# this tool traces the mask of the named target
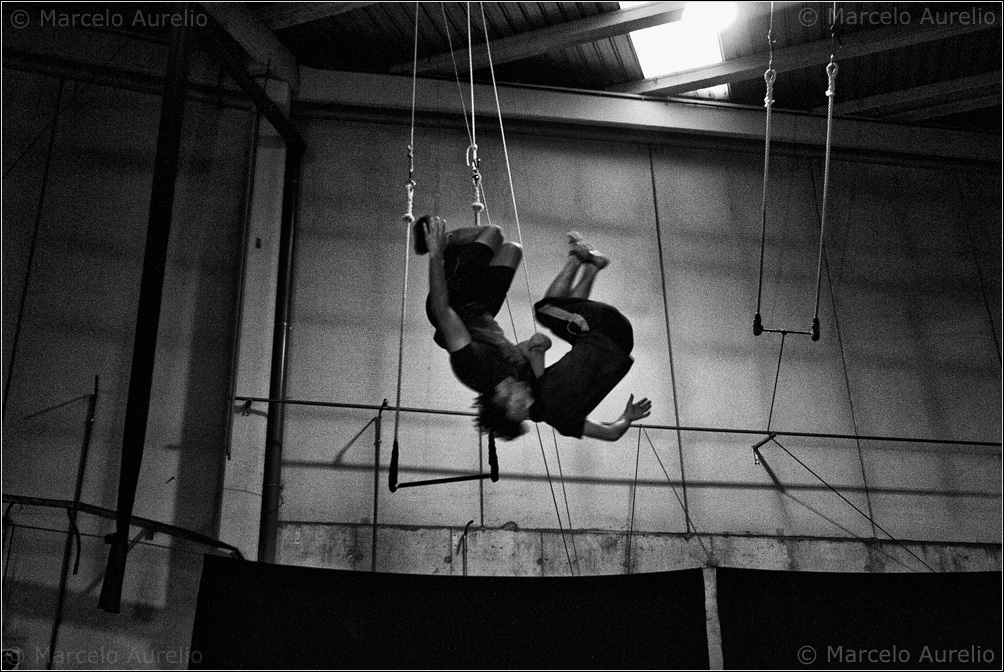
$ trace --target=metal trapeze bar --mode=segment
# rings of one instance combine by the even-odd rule
[[[401,488],[421,486],[467,481],[490,479],[490,474],[483,473],[470,475],[444,478],[415,481],[404,483],[397,483],[396,488]]]
[[[802,335],[814,336],[814,332],[810,331],[803,331],[780,329],[775,329],[763,328],[761,333],[779,333],[785,335],[789,334]]]
[[[395,492],[398,488],[450,483],[490,478],[492,482],[497,482],[499,478],[499,468],[496,447],[493,436],[489,435],[488,447],[490,471],[487,475],[483,473],[461,476],[402,483],[398,483],[398,475],[399,443],[395,437],[388,472],[388,486],[391,493]],[[378,408],[378,413],[376,419],[376,429],[375,448],[376,454],[375,463],[379,465],[379,451],[383,411],[392,410],[385,398],[383,402]]]
[[[1002,442],[886,436],[784,431],[771,429],[770,432],[778,436],[865,441],[882,441],[889,442],[1002,448]],[[648,429],[703,433],[762,435],[766,433],[763,429],[723,428],[633,423],[632,427]],[[319,402],[303,400],[275,400],[264,398],[234,397],[234,401],[246,401],[268,403],[279,403],[325,407],[376,410],[395,410],[393,406],[384,406],[372,404],[354,404],[335,402]],[[475,414],[470,412],[410,407],[401,407],[401,412],[422,413],[473,417]]]

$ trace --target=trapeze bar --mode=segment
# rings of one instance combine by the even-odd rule
[[[482,480],[489,477],[492,482],[497,482],[499,478],[499,468],[496,447],[493,437],[490,437],[488,447],[490,471],[487,475],[483,473],[471,475],[460,476],[403,483],[398,482],[399,443],[395,441],[393,446],[391,458],[388,470],[388,484],[390,492],[394,492],[399,488],[448,483],[473,480]]]
[[[396,488],[400,488],[422,486],[467,481],[488,479],[492,475],[483,473],[464,476],[441,478],[443,479],[433,479],[401,483],[396,484]]]
[[[815,336],[815,332],[811,331],[802,331],[779,329],[775,329],[763,328],[760,333],[780,333],[785,335],[790,334],[802,335]]]

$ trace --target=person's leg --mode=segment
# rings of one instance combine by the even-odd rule
[[[599,266],[593,263],[586,263],[582,265],[583,270],[577,283],[573,286],[569,295],[570,297],[580,299],[588,299],[592,288],[593,282],[597,274],[601,270]]]
[[[567,297],[571,296],[572,290],[572,285],[579,267],[584,264],[576,254],[570,254],[564,266],[552,282],[545,293],[544,298],[561,297]]]
[[[464,227],[447,232],[448,247],[461,247],[476,242],[490,247],[494,255],[503,243],[504,237],[500,228],[494,225],[479,227]],[[428,247],[425,238],[425,225],[433,219],[430,215],[424,215],[413,223],[414,251],[421,256],[428,252]]]
[[[495,226],[471,227],[451,231],[448,235],[448,244],[444,254],[444,262],[450,296],[451,305],[467,303],[476,300],[489,265],[503,246],[503,236],[500,228]]]
[[[503,266],[516,270],[519,266],[523,257],[522,247],[518,243],[512,242],[504,242],[499,247],[489,266]]]
[[[448,232],[447,237],[449,246],[463,246],[475,242],[483,244],[491,248],[493,252],[498,253],[503,244],[504,238],[500,227],[493,225],[488,226],[470,227],[455,229]]]
[[[504,242],[486,269],[484,276],[482,300],[485,307],[493,317],[500,311],[522,258],[522,248],[518,243]]]

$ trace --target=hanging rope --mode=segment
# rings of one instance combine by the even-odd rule
[[[767,39],[769,50],[769,59],[768,68],[764,74],[766,86],[765,104],[766,110],[766,122],[764,160],[764,173],[762,195],[761,220],[761,238],[760,261],[757,306],[754,318],[753,333],[757,336],[762,333],[761,303],[763,280],[763,273],[767,211],[771,130],[771,113],[773,101],[773,87],[776,77],[776,72],[773,68],[773,34],[774,3],[771,1],[770,14],[770,22]]]
[[[408,285],[410,264],[412,224],[415,220],[413,210],[415,186],[414,175],[414,146],[417,70],[417,55],[419,12],[419,2],[415,2],[415,16],[412,95],[410,137],[408,147],[408,180],[406,184],[407,198],[407,208],[403,220],[405,224],[406,234],[404,253],[404,269],[402,283],[398,362],[393,444],[389,474],[389,486],[392,493],[397,489],[397,465],[399,457],[399,437],[401,398],[403,371],[403,357],[404,339],[407,310]]]
[[[416,183],[414,179],[414,148],[417,72],[418,24],[419,3],[415,2],[416,6],[413,55],[413,73],[411,105],[411,118],[409,143],[407,147],[408,167],[408,179],[406,183],[407,203],[406,212],[402,219],[409,228],[414,223],[415,219],[413,212],[414,198]]]
[[[524,245],[516,197],[511,163],[509,155],[496,79],[484,5],[480,2],[480,8],[489,68],[496,108],[514,218],[519,244]],[[538,427],[537,435],[554,502],[557,519],[568,559],[570,572],[574,574],[573,563],[562,525],[560,511],[551,480],[542,438]],[[565,505],[568,524],[571,530],[572,525],[556,433],[552,427],[552,436],[554,443],[558,469]],[[528,262],[524,260],[523,269],[529,306],[533,306],[530,278],[528,268]],[[578,563],[577,549],[574,534],[572,540],[572,550],[574,554],[576,567]],[[510,306],[508,309],[514,335],[517,341],[515,323]],[[537,333],[536,323],[530,318],[535,333]],[[473,103],[472,99],[472,128],[473,126]],[[472,78],[473,68],[471,64]]]
[[[454,50],[452,32],[450,28],[450,20],[446,14],[446,6],[441,1],[440,8],[443,14],[443,28],[446,33],[447,42],[450,46],[450,56],[453,61],[453,68],[454,78],[457,83],[457,90],[460,94],[460,106],[464,119],[464,125],[467,129],[468,148],[466,158],[467,166],[472,167],[472,152],[476,153],[477,149],[474,143],[474,138],[471,128],[472,121],[467,116],[467,103],[464,98],[464,88],[460,81],[460,67],[457,63],[457,55]],[[484,185],[479,168],[475,167],[473,171],[472,179],[474,186],[475,225],[480,225],[478,214],[483,211],[488,218],[488,225],[492,224],[492,216],[488,206]],[[476,163],[480,166],[480,160],[475,156]]]
[[[825,159],[823,197],[823,214],[821,218],[820,227],[815,302],[811,327],[809,331],[767,329],[763,327],[761,311],[766,235],[767,208],[769,177],[771,130],[771,116],[773,101],[773,88],[776,78],[776,72],[773,67],[773,3],[771,3],[770,23],[768,33],[769,63],[764,75],[766,90],[765,102],[766,118],[764,161],[764,173],[761,208],[761,240],[757,304],[753,325],[753,336],[758,336],[764,332],[809,335],[813,341],[818,341],[820,337],[819,305],[825,232],[826,210],[829,186],[829,173],[832,139],[832,126],[835,90],[835,83],[838,67],[835,60],[836,46],[836,2],[834,2],[833,19],[831,26],[831,57],[826,69],[828,80],[827,96],[829,101],[828,106],[825,146]]]
[[[473,198],[472,207],[474,214],[475,226],[480,226],[480,217],[485,208],[481,198],[481,178],[479,167],[478,147],[476,133],[476,118],[474,94],[474,75],[472,45],[472,30],[470,12],[470,1],[467,5],[468,52],[470,81],[471,109],[471,143],[467,151],[467,165],[471,168],[472,174]],[[487,41],[487,28],[486,31],[486,43]]]
[[[835,44],[832,45],[830,61],[826,67],[828,86],[826,93],[828,99],[826,136],[824,164],[823,191],[820,222],[819,249],[817,267],[817,277],[814,315],[811,330],[811,337],[814,342],[820,339],[819,304],[825,229],[827,218],[827,209],[829,189],[833,114],[836,89],[836,77],[838,70],[838,66],[835,60]],[[834,22],[831,26],[831,40],[835,43],[836,35]]]
[[[414,48],[411,132],[411,141],[408,147],[409,168],[408,193],[408,210],[404,218],[407,224],[405,273],[402,290],[402,314],[399,341],[399,355],[394,446],[391,458],[390,473],[390,488],[392,492],[401,487],[481,477],[468,477],[398,484],[396,479],[399,449],[398,439],[403,363],[403,337],[406,318],[406,300],[408,285],[408,261],[410,257],[414,188],[414,140],[417,69],[418,7],[416,2],[415,44]],[[486,209],[483,199],[484,194],[480,171],[480,161],[476,136],[476,122],[474,94],[474,78],[472,44],[472,25],[470,15],[470,3],[467,3],[468,51],[468,66],[470,73],[471,114],[468,132],[470,143],[466,155],[467,164],[471,169],[474,194],[473,207],[476,227],[480,225],[480,213]],[[487,28],[487,21],[482,3],[480,8],[503,147],[518,236],[521,245],[523,240],[518,214],[511,168],[505,136]],[[549,484],[570,571],[575,574],[572,555],[574,549],[577,563],[577,552],[573,535],[571,551],[566,537],[541,435],[538,427],[537,432]],[[570,512],[557,442],[555,434],[555,449],[568,522],[571,527]],[[489,458],[492,468],[492,481],[497,480],[497,459],[494,455],[494,437],[489,435]],[[452,55],[453,47],[446,12],[443,8],[444,23]],[[528,298],[532,304],[529,274],[524,262],[524,274]],[[515,323],[510,307],[509,312],[515,338]],[[460,89],[459,75],[457,71],[457,84]],[[467,122],[467,112],[464,108],[464,117]],[[454,57],[454,69],[458,70]]]

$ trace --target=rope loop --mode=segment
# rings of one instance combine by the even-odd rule
[[[836,91],[835,85],[836,83],[836,76],[839,68],[835,61],[831,60],[827,66],[826,71],[828,78],[828,89],[825,94],[829,97],[835,96]]]
[[[412,179],[411,179],[406,183],[407,199],[407,209],[405,215],[401,218],[409,227],[415,220],[413,213],[414,194],[416,185],[416,182]]]
[[[771,68],[764,72],[764,78],[766,85],[765,107],[770,108],[774,101],[772,94],[773,92],[773,85],[775,81],[777,72]]]

